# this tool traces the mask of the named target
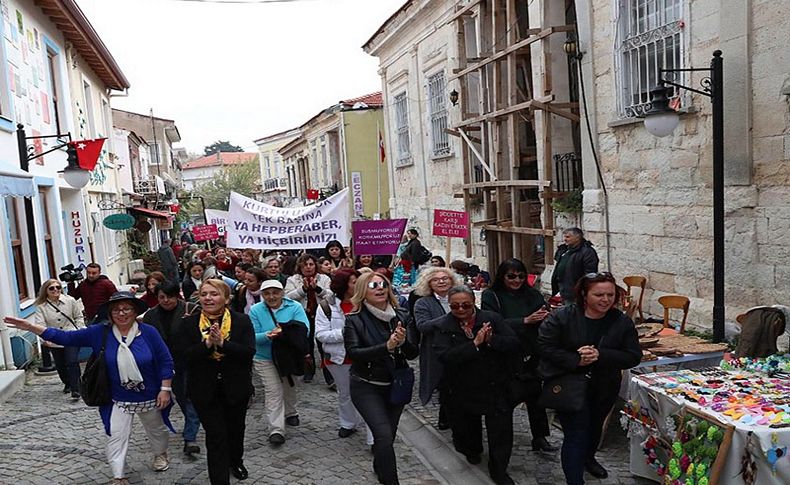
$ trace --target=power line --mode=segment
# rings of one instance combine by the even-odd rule
[[[316,1],[314,0],[168,0],[175,2],[207,3],[216,4],[254,4],[277,3],[292,3],[310,1]]]

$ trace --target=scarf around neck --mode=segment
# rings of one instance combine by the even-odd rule
[[[246,288],[245,294],[246,298],[245,313],[249,313],[251,306],[260,301],[260,296],[262,292],[260,289],[256,291]]]
[[[226,340],[230,338],[231,317],[229,309],[225,309],[221,317],[221,321],[220,328],[222,339]],[[212,322],[205,313],[201,312],[199,323],[199,328],[204,342],[209,338]],[[215,349],[210,356],[214,360],[219,361],[223,359],[223,354],[219,352]]]
[[[392,319],[397,317],[397,314],[395,310],[392,306],[387,306],[386,310],[382,310],[364,301],[365,308],[378,319],[383,321],[389,323]]]
[[[112,323],[112,332],[119,345],[116,360],[118,368],[121,386],[125,389],[138,392],[143,391],[145,388],[141,374],[133,354],[130,348],[139,331],[137,322],[133,322],[129,331],[126,337],[122,336],[117,326]]]

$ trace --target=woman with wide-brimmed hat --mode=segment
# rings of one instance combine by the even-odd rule
[[[129,292],[115,292],[108,301],[99,307],[97,318],[100,323],[78,330],[68,332],[35,324],[23,319],[8,316],[3,319],[10,326],[34,333],[51,342],[66,346],[91,347],[96,355],[103,348],[112,402],[99,407],[100,413],[108,439],[106,451],[114,482],[120,484],[128,483],[123,474],[133,418],[137,415],[146,430],[154,456],[153,470],[164,471],[170,467],[167,454],[168,438],[168,429],[173,430],[169,420],[169,411],[171,407],[171,383],[173,375],[173,361],[167,347],[157,330],[150,325],[137,323],[137,316],[147,310],[147,305]]]

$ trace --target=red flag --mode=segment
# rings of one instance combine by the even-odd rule
[[[378,134],[378,141],[380,161],[383,165],[384,162],[385,164],[386,156],[384,141],[381,131],[379,129]]]
[[[101,139],[89,140],[80,140],[69,142],[70,145],[76,148],[79,165],[83,170],[93,170],[95,167],[99,157],[106,138],[99,138]]]
[[[320,195],[320,194],[318,189],[308,189],[307,194],[307,199],[310,200],[318,200]]]

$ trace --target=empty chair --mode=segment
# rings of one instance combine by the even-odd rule
[[[670,335],[674,333],[684,334],[684,332],[690,304],[689,298],[681,295],[665,295],[657,299],[664,309],[663,324],[664,328],[660,333],[660,335]],[[679,309],[683,311],[683,316],[678,330],[676,330],[670,319],[670,309]]]
[[[623,278],[623,282],[627,285],[627,295],[631,295],[631,288],[640,288],[638,299],[636,303],[631,303],[635,308],[628,308],[628,313],[633,319],[633,315],[637,312],[639,313],[640,323],[645,321],[642,308],[643,297],[645,290],[647,278],[643,276],[634,275],[630,275]]]

